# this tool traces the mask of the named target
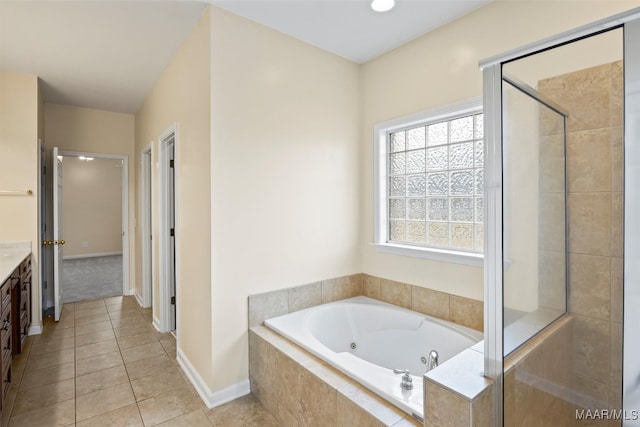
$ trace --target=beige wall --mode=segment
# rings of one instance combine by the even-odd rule
[[[247,295],[360,272],[357,256],[359,233],[359,165],[358,126],[359,68],[356,64],[217,8],[212,8],[212,236],[212,313],[213,365],[212,388],[216,390],[247,379]]]
[[[362,269],[365,273],[444,291],[476,299],[483,299],[483,269],[378,253],[370,244],[373,240],[373,163],[373,127],[376,123],[435,107],[482,95],[482,75],[478,68],[479,60],[623,11],[639,6],[639,1],[548,2],[544,1],[496,1],[480,9],[363,65],[361,71],[362,98],[361,107],[362,143],[360,155],[362,159],[360,197],[362,212],[360,251],[362,255]]]
[[[129,224],[128,234],[132,237],[135,229],[134,212],[135,189],[134,170],[134,116],[130,114],[125,114],[58,104],[45,103],[44,109],[45,115],[45,144],[49,157],[47,165],[51,167],[50,154],[52,147],[58,147],[61,151],[106,154],[128,156]],[[129,256],[129,265],[134,266],[136,261],[134,248],[135,242],[133,237],[130,241]],[[135,269],[131,266],[129,274],[129,281],[131,290],[135,287]],[[52,198],[47,199],[48,218],[52,218]],[[78,243],[75,237],[71,240]],[[52,185],[50,180],[48,186]]]
[[[177,298],[178,304],[177,333],[178,347],[201,376],[212,385],[211,357],[211,294],[210,237],[211,212],[210,205],[210,23],[208,8],[194,29],[171,61],[136,115],[135,142],[136,165],[143,150],[153,140],[152,172],[153,176],[153,235],[158,236],[159,192],[158,137],[173,124],[177,122],[176,173],[177,221],[176,225],[177,247]],[[158,280],[159,254],[158,239],[154,239],[153,310],[155,319],[159,318],[160,306]],[[141,268],[138,264],[136,271],[137,292],[141,295]],[[140,242],[141,236],[139,228],[135,237]],[[140,207],[137,202],[136,207],[140,219]],[[139,172],[136,176],[139,185],[141,177]]]
[[[111,253],[122,253],[122,161],[116,159],[96,158],[90,162],[67,156],[63,158],[63,185],[62,198],[63,213],[62,217],[65,243],[64,252],[65,257],[71,256],[75,257],[87,255]],[[82,246],[85,241],[87,246]]]
[[[0,70],[0,154],[0,190],[16,191],[33,190],[33,195],[0,196],[0,241],[6,242],[21,241],[31,241],[33,254],[32,309],[32,328],[40,325],[40,304],[41,300],[38,217],[38,183],[39,179],[38,162],[38,137],[42,135],[42,120],[37,113],[41,110],[38,77]]]

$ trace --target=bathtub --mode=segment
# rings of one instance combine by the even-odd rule
[[[426,371],[426,363],[430,350],[437,350],[440,364],[483,339],[483,335],[477,331],[376,300],[361,296],[313,307],[266,320],[266,325],[318,357],[388,401],[414,417],[423,418],[423,375]],[[401,375],[392,373],[393,369],[407,369],[411,372],[414,388],[408,391],[400,388]]]

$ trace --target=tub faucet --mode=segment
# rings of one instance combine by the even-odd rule
[[[413,386],[412,379],[410,375],[410,371],[408,370],[393,369],[394,374],[403,374],[401,381],[400,387],[404,390],[412,390]]]
[[[427,372],[437,367],[438,365],[438,359],[439,355],[437,351],[435,350],[431,350],[428,357],[427,366]]]

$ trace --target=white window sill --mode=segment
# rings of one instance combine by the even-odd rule
[[[394,243],[374,243],[375,248],[379,252],[397,255],[428,259],[436,261],[453,263],[481,267],[484,265],[484,258],[483,254],[463,252],[441,249],[419,247]]]

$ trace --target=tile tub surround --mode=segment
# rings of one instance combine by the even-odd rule
[[[315,282],[310,284],[260,294],[250,295],[248,299],[249,328],[260,325],[267,319],[325,303],[362,295],[471,328],[483,332],[483,302],[422,287],[371,276],[363,273]]]
[[[252,392],[281,425],[364,426],[421,426],[419,422],[304,350],[264,326],[254,326],[249,331],[249,371]]]

